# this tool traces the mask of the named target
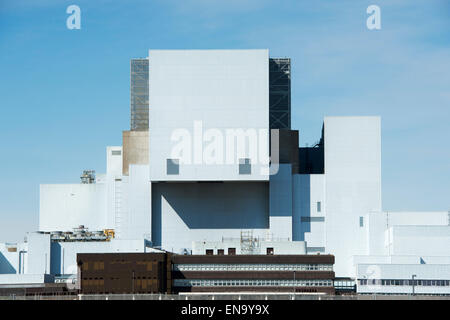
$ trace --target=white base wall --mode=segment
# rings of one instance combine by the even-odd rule
[[[32,284],[54,283],[54,277],[49,274],[0,274],[0,285],[3,287],[8,287],[8,285],[20,285],[29,284],[34,285]]]
[[[302,241],[268,241],[262,240],[255,243],[254,249],[251,254],[261,254],[263,255],[267,254],[267,248],[273,249],[273,254],[278,255],[291,255],[306,254],[306,243]],[[192,254],[199,255],[204,255],[208,249],[213,250],[213,254],[217,256],[219,248],[223,250],[226,256],[229,248],[233,248],[236,250],[236,254],[250,254],[246,250],[246,246],[242,247],[240,240],[235,240],[233,241],[197,241],[193,242]]]
[[[160,246],[166,250],[178,253],[183,253],[185,249],[190,252],[193,241],[222,241],[223,237],[240,238],[241,231],[253,230],[253,236],[266,237],[269,226],[268,182],[225,182],[223,183],[152,183],[152,236],[153,245]]]
[[[358,281],[357,288],[357,293],[375,293],[398,294],[412,294],[412,285],[383,284],[380,280],[411,280],[414,274],[416,280],[421,282],[413,287],[416,294],[450,294],[450,264],[430,264],[359,264],[357,267],[357,277]],[[360,280],[367,280],[367,284],[363,285],[359,284]]]

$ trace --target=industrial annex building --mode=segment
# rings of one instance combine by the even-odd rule
[[[226,292],[261,292],[335,294],[335,289],[333,285],[334,274],[332,270],[335,257],[328,255],[237,255],[232,254],[222,255],[180,255],[162,252],[163,253],[132,253],[78,254],[79,277],[81,293],[86,294],[156,293],[205,292],[215,293]]]
[[[334,288],[355,286],[358,293],[450,294],[450,212],[383,212],[381,194],[381,125],[379,117],[325,117],[318,143],[312,147],[299,147],[301,132],[291,129],[291,86],[290,59],[270,58],[268,50],[150,50],[148,58],[131,60],[131,130],[123,132],[123,145],[106,147],[106,174],[96,175],[90,171],[83,173],[81,184],[40,185],[39,232],[27,234],[27,242],[16,244],[0,244],[0,286],[61,281],[78,282],[77,254],[172,252],[179,261],[192,261],[201,270],[212,265],[201,259],[220,259],[223,273],[241,254],[251,262],[239,261],[251,267],[272,265],[269,260],[252,260],[252,256],[284,256],[286,260],[305,259],[333,255],[333,280],[327,275],[326,282],[308,282],[308,286],[334,283]],[[267,279],[262,276],[258,279],[238,279],[241,291],[255,286],[254,280],[268,288],[281,283],[288,288],[299,286],[304,282],[282,282],[277,278]],[[225,280],[200,278],[173,279],[173,287],[192,287],[196,284],[208,291],[215,291],[213,280]]]

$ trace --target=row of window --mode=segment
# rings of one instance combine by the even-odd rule
[[[91,278],[87,279],[83,279],[83,286],[104,286],[104,279],[100,278],[101,279],[94,279]]]
[[[82,270],[85,271],[89,270],[91,267],[91,270],[104,270],[104,268],[105,266],[103,261],[97,261],[93,262],[84,262],[82,265]]]
[[[228,255],[236,255],[236,248],[228,248]],[[206,255],[213,255],[214,253],[214,249],[206,249],[205,252]],[[218,249],[217,252],[218,255],[224,255],[225,253],[224,249]]]
[[[325,252],[325,247],[307,247],[306,250],[307,248],[307,253],[318,252]]]
[[[450,286],[450,280],[406,280],[374,279],[360,279],[358,281],[360,285],[371,285],[394,286],[412,286],[413,284],[416,286]]]
[[[355,282],[351,280],[335,280],[334,283],[334,287],[337,288],[353,288],[355,286]]]
[[[167,159],[166,162],[166,174],[169,175],[179,175],[179,159]],[[248,158],[241,158],[243,159],[239,159],[239,174],[242,175],[250,175],[251,173],[251,160]]]
[[[83,271],[92,270],[103,270],[105,269],[105,265],[104,261],[96,261],[92,262],[84,262],[82,265],[82,269]],[[138,265],[142,265],[146,266],[146,270],[148,271],[152,271],[153,265],[153,264],[157,265],[157,262],[149,261],[136,261],[137,266]],[[116,260],[111,262],[112,265],[117,264],[132,264],[132,262],[130,261],[120,260]]]
[[[322,216],[318,217],[305,216],[301,217],[301,222],[323,222],[325,221],[325,217]]]
[[[333,271],[333,265],[329,264],[173,264],[173,270],[178,271]]]
[[[268,279],[245,279],[241,280],[235,279],[218,279],[214,280],[210,279],[174,279],[173,285],[176,287],[192,287],[196,286],[201,287],[224,286],[248,286],[252,287],[257,286],[276,286],[299,287],[320,287],[333,286],[332,280],[290,280]]]
[[[272,247],[267,247],[266,250],[266,254],[269,255],[274,255],[274,248]],[[236,255],[236,248],[228,248],[228,255]],[[214,255],[214,249],[206,249],[205,252],[206,255]],[[223,249],[217,249],[217,255],[223,255],[225,254],[225,250]]]

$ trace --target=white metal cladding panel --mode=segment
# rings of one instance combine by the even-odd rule
[[[435,211],[433,212],[385,212],[388,216],[387,221],[388,219],[389,226],[404,225],[421,225],[425,226],[430,225],[438,225],[445,226],[449,225],[449,213],[445,211]]]
[[[381,211],[381,133],[379,117],[326,117],[324,121],[325,151],[325,188],[327,216],[326,225],[326,247],[328,252],[336,256],[336,262],[335,266],[336,276],[351,276],[352,268],[351,257],[354,255],[367,254],[367,243],[365,227],[360,227],[360,217],[374,211]]]
[[[385,232],[388,222],[386,213],[382,212],[373,212],[375,213],[370,213],[364,216],[366,226],[368,243],[368,250],[367,254],[374,255],[389,255],[387,244],[385,244]]]
[[[357,278],[360,279],[405,279],[403,280],[411,279],[412,275],[416,275],[415,279],[426,280],[450,280],[450,265],[446,264],[442,265],[438,264],[359,264],[357,267]]]
[[[53,282],[54,278],[51,275],[47,274],[1,274],[0,277],[0,284],[4,285],[11,284],[38,284],[49,283]]]
[[[392,229],[393,238],[391,239],[392,243],[392,250],[391,254],[398,255],[417,255],[440,256],[450,256],[450,226],[394,226]]]
[[[325,191],[325,180],[323,174],[315,174],[311,175],[293,175],[293,240],[306,240],[308,247],[325,247],[325,234],[326,214]],[[320,202],[320,213],[318,210],[317,202]],[[310,218],[313,221],[305,221]],[[302,223],[302,216],[304,220]],[[317,221],[323,219],[323,221]]]
[[[24,250],[24,244],[20,244],[12,245],[13,244],[0,243],[0,274],[13,274],[19,271],[19,252]]]
[[[306,254],[306,243],[302,241],[259,241],[257,246],[253,249],[253,254],[267,254],[267,248],[272,248],[275,254]],[[229,248],[236,248],[236,254],[245,254],[241,250],[241,243],[238,239],[237,241],[193,241],[192,254],[205,254],[207,249],[213,250],[214,254],[217,254],[219,249],[224,250],[224,253],[227,254]]]
[[[109,146],[106,148],[107,156],[107,173],[108,175],[117,176],[121,176],[122,174],[122,146]]]
[[[173,132],[178,129],[187,129],[193,140],[202,135],[194,133],[194,121],[202,121],[203,134],[207,129],[218,129],[225,137],[227,129],[261,129],[269,131],[268,50],[149,50],[150,67],[149,84],[150,179],[154,181],[177,180],[268,180],[268,176],[261,173],[261,166],[252,161],[252,172],[248,175],[239,175],[238,163],[232,165],[195,163],[195,157],[192,149],[192,164],[180,164],[180,175],[166,175],[166,160],[171,158],[172,148],[177,143],[170,140]],[[268,139],[263,145],[268,149]],[[263,153],[268,156],[268,150]]]
[[[90,230],[102,230],[106,228],[106,184],[62,184],[40,185],[40,192],[39,231],[70,231],[82,224]]]
[[[221,241],[223,237],[239,238],[242,230],[253,230],[253,237],[266,237],[269,224],[268,183],[262,182],[226,182],[224,183],[153,183],[152,188],[152,237],[155,245],[161,245],[163,249],[179,253],[186,249],[191,250],[193,241]]]
[[[421,260],[427,264],[446,264],[450,265],[450,256],[436,256],[404,255],[397,255],[393,256],[383,255],[365,255],[361,256],[354,256],[353,259],[355,265],[362,264],[420,264]]]
[[[448,212],[443,212],[438,211],[434,212],[374,212],[369,214],[365,217],[368,228],[369,250],[368,254],[373,255],[387,255],[390,253],[385,243],[385,234],[386,228],[394,226],[419,226],[422,228],[428,226],[448,226]],[[410,230],[418,230],[414,228]],[[386,239],[387,240],[392,241],[392,239]]]
[[[293,178],[291,164],[280,164],[278,174],[270,176],[269,188],[270,190],[270,232],[272,237],[281,238],[292,240],[292,214],[293,210],[292,205],[293,202],[292,197],[293,187],[292,176]]]
[[[51,261],[52,273],[61,274],[77,274],[77,253],[106,253],[129,252],[145,252],[145,247],[144,240],[122,240],[114,239],[110,241],[94,242],[52,242],[52,254]]]
[[[124,207],[123,212],[125,213],[122,217],[120,239],[151,239],[151,184],[149,180],[149,172],[148,165],[130,165],[129,176],[127,181],[123,180],[122,186]]]
[[[34,232],[30,233],[27,233],[28,248],[28,252],[25,261],[26,266],[25,269],[25,273],[32,274],[49,274],[51,266],[51,245],[50,234],[44,234]]]
[[[412,294],[412,286],[408,285],[398,286],[371,285],[370,285],[357,285],[357,292],[361,294],[373,294],[377,293],[388,294]],[[427,294],[425,295],[434,294],[441,295],[445,294],[446,295],[450,294],[450,286],[415,286],[414,290],[415,294]]]
[[[25,273],[26,269],[26,263],[28,247],[27,241],[22,243],[13,244],[7,243],[0,243],[0,274]]]

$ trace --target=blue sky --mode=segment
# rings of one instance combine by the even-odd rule
[[[323,117],[329,115],[380,115],[382,119],[382,153],[383,209],[388,210],[450,210],[450,192],[450,2],[445,0],[370,0],[339,1],[259,0],[129,0],[125,1],[45,0],[0,0],[0,134],[3,139],[0,154],[1,179],[0,188],[0,241],[21,241],[26,231],[36,230],[38,225],[39,183],[78,183],[81,170],[91,168],[100,173],[105,171],[106,145],[121,145],[121,131],[129,129],[129,58],[146,57],[148,49],[269,48],[271,55],[292,57],[292,127],[300,131],[301,145],[311,144],[319,139]],[[67,30],[66,25],[66,7],[76,3],[81,9],[81,30]],[[381,7],[381,30],[370,31],[366,28],[367,8],[371,3]]]

